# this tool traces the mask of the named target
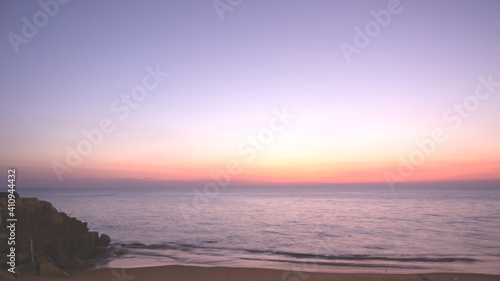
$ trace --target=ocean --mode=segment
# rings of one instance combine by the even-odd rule
[[[368,188],[331,188],[321,187],[301,188],[281,187],[227,188],[219,190],[207,190],[205,193],[181,188],[149,189],[108,188],[104,189],[18,189],[21,197],[34,197],[51,202],[57,209],[88,223],[90,230],[108,234],[112,239],[109,258],[99,263],[97,267],[138,267],[162,265],[187,265],[268,268],[290,271],[394,273],[462,272],[500,274],[500,189],[482,188],[409,188],[396,190]]]

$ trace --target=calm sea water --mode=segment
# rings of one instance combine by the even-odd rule
[[[120,267],[133,267],[174,264],[189,265],[259,267],[298,271],[398,273],[415,272],[466,272],[500,274],[500,189],[399,189],[394,192],[364,188],[229,188],[203,198],[189,189],[29,189],[19,190],[22,197],[37,197],[51,202],[56,208],[89,224],[89,229],[111,235],[113,254],[105,266]]]

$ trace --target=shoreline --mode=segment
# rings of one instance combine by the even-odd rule
[[[383,274],[351,273],[322,273],[314,272],[310,273],[289,271],[272,269],[232,267],[209,267],[177,265],[169,265],[165,266],[143,267],[122,269],[118,268],[103,268],[87,270],[76,270],[68,271],[72,276],[64,279],[56,277],[42,276],[23,278],[17,278],[17,280],[29,280],[52,281],[63,280],[84,281],[91,280],[114,281],[136,281],[191,280],[245,280],[274,281],[278,280],[289,281],[303,281],[316,280],[320,281],[333,280],[366,281],[381,281],[385,280],[398,281],[492,281],[499,280],[500,275],[495,275],[468,273],[440,273],[418,274]]]

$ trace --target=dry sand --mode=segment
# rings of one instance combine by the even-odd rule
[[[78,271],[70,272],[72,276],[68,278],[38,277],[30,278],[20,278],[16,280],[59,281],[63,280],[80,281],[144,281],[201,280],[205,281],[216,280],[267,281],[283,281],[287,278],[288,281],[320,281],[324,280],[365,281],[437,281],[500,281],[500,275],[466,274],[443,273],[425,274],[368,274],[320,273],[292,273],[281,270],[246,268],[206,267],[184,266],[163,266],[159,267],[153,267],[122,269],[101,269],[85,271]]]

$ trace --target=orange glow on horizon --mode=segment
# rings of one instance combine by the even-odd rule
[[[301,165],[274,166],[270,165],[248,165],[240,164],[241,172],[235,175],[230,176],[232,182],[291,183],[303,183],[307,182],[326,183],[362,183],[385,182],[384,172],[391,172],[395,175],[401,176],[398,172],[398,164],[386,163],[377,165],[369,163],[340,163],[313,165],[308,163]],[[137,165],[104,165],[92,168],[79,168],[70,178],[125,179],[164,181],[212,181],[212,173],[217,174],[225,171],[225,164],[213,165],[177,165],[173,164],[167,165]],[[405,182],[459,180],[483,180],[500,179],[500,164],[495,162],[431,162],[415,168],[414,174],[407,177],[403,176]]]

